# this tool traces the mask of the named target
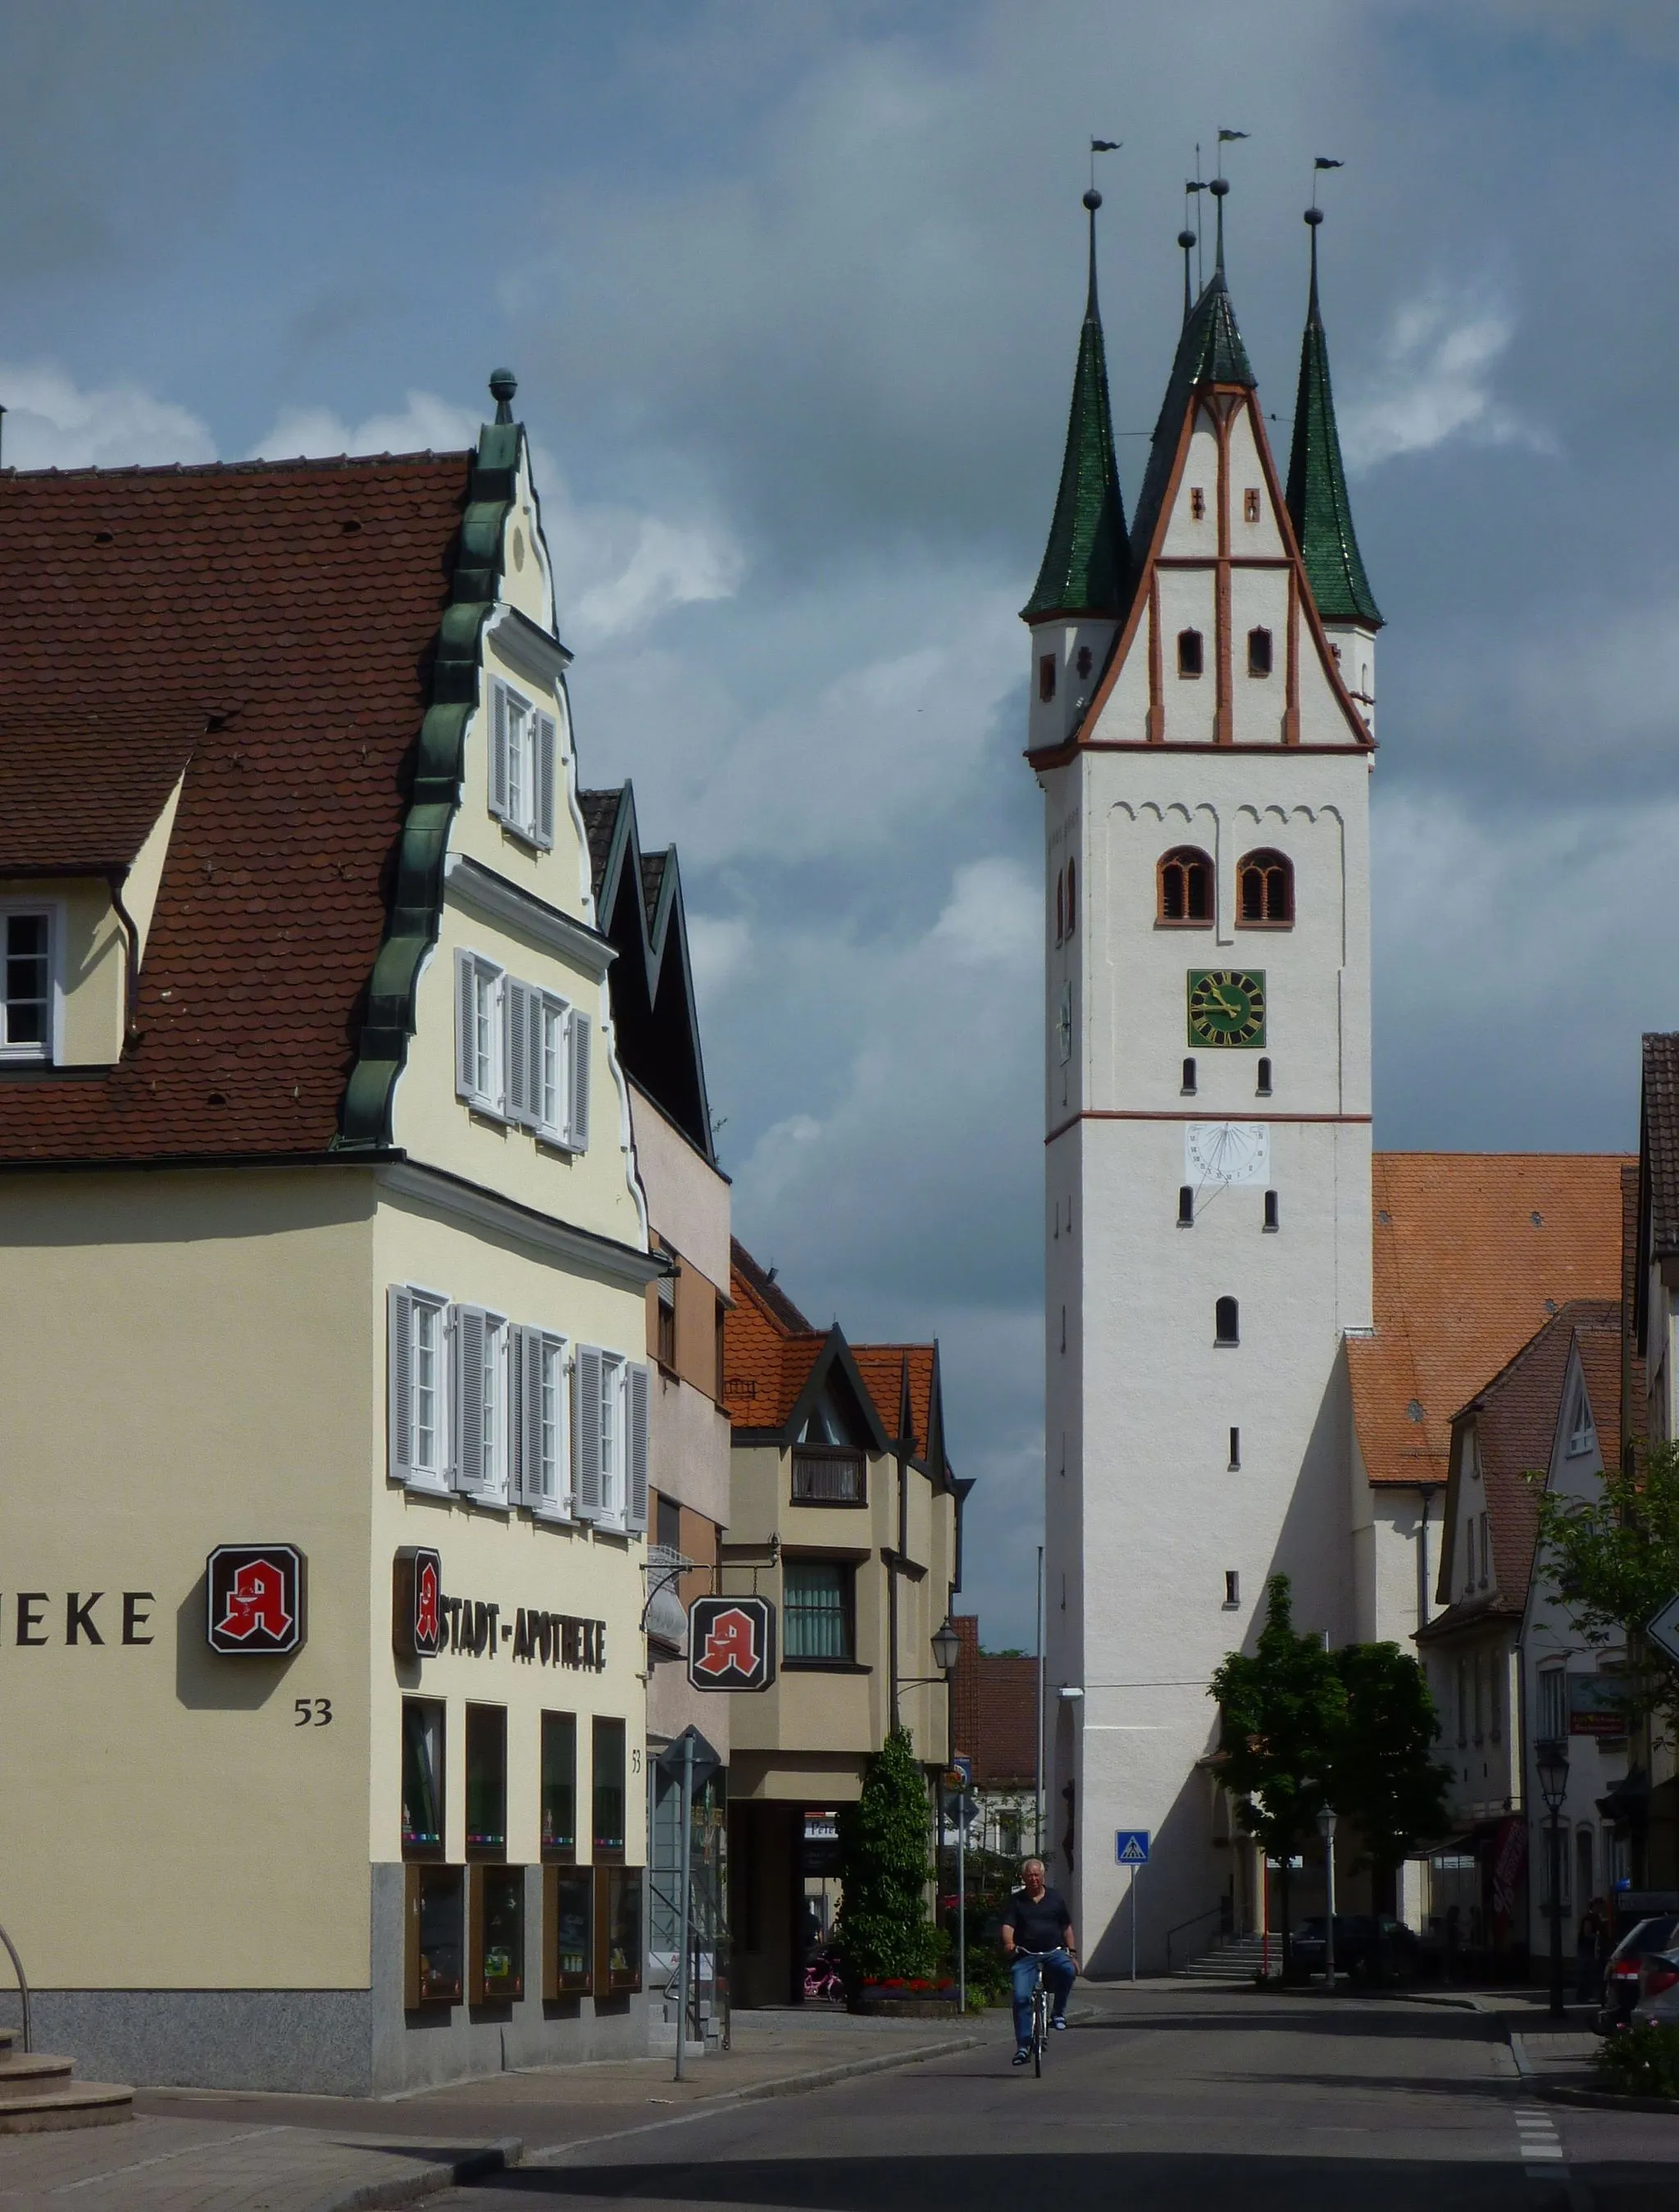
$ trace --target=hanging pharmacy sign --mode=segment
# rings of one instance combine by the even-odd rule
[[[306,1560],[297,1546],[283,1544],[224,1545],[211,1553],[206,1564],[207,1641],[211,1650],[225,1656],[281,1656],[298,1650],[305,1640]]]
[[[693,1600],[689,1616],[689,1680],[692,1687],[703,1691],[758,1691],[770,1686],[776,1674],[776,1611],[772,1603],[759,1597],[702,1597]]]

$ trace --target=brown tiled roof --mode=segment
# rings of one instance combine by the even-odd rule
[[[119,682],[100,687],[91,699],[24,702],[9,688],[0,691],[0,872],[10,876],[121,870],[132,862],[210,719],[202,705],[161,702],[143,691],[125,698]]]
[[[1037,1662],[1031,1658],[1006,1658],[981,1652],[977,1616],[954,1614],[952,1620],[961,1641],[953,1680],[955,1750],[970,1757],[976,1786],[992,1789],[1035,1786],[1037,1765]]]
[[[1374,1335],[1347,1344],[1355,1426],[1366,1471],[1372,1484],[1431,1484],[1446,1479],[1452,1415],[1568,1300],[1581,1297],[1614,1299],[1621,1278],[1619,1155],[1378,1153],[1372,1163]]]
[[[68,788],[40,735],[52,722],[112,702],[109,836],[125,844],[165,777],[177,738],[192,750],[138,987],[136,1037],[109,1074],[11,1078],[0,1095],[0,1158],[23,1160],[324,1152],[338,1132],[340,1099],[355,1054],[361,1002],[385,930],[390,865],[405,811],[405,775],[429,696],[429,658],[445,603],[471,457],[465,453],[377,459],[0,476],[0,738],[15,779]],[[176,736],[124,748],[119,708],[143,697]]]
[[[739,1274],[757,1300],[774,1319],[777,1326],[786,1331],[819,1334],[782,1290],[769,1271],[763,1269],[738,1238],[731,1238],[731,1261],[733,1270]]]
[[[1652,1257],[1659,1258],[1679,1252],[1679,1033],[1652,1033],[1643,1038],[1643,1145],[1647,1161]]]
[[[852,1346],[852,1353],[888,1437],[897,1440],[900,1436],[903,1370],[908,1363],[912,1457],[924,1457],[929,1444],[929,1426],[935,1370],[935,1348],[930,1345]]]
[[[952,1750],[976,1762],[976,1781],[981,1729],[981,1699],[979,1670],[979,1623],[976,1616],[953,1613],[950,1618],[959,1639],[958,1655],[952,1681]]]

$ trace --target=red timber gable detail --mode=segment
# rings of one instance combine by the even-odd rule
[[[1208,669],[1214,687],[1212,745],[1244,751],[1274,752],[1278,743],[1237,743],[1234,733],[1235,651],[1232,577],[1241,570],[1284,572],[1287,586],[1286,635],[1280,642],[1282,684],[1281,745],[1301,747],[1301,674],[1309,655],[1314,655],[1346,725],[1345,742],[1305,746],[1315,751],[1372,753],[1376,744],[1345,683],[1318,614],[1280,483],[1255,391],[1244,385],[1203,382],[1193,386],[1178,423],[1163,495],[1153,516],[1140,511],[1135,522],[1149,526],[1146,544],[1134,529],[1132,581],[1127,612],[1089,708],[1066,743],[1027,753],[1035,769],[1065,765],[1081,750],[1206,750],[1205,740],[1174,740],[1168,735],[1166,641],[1164,635],[1160,583],[1163,572],[1211,573],[1214,580],[1214,632]],[[1204,425],[1216,441],[1218,479],[1214,507],[1215,548],[1207,554],[1168,553],[1165,549],[1179,510],[1188,458],[1195,430]],[[1244,415],[1251,430],[1270,518],[1282,545],[1281,554],[1242,554],[1234,544],[1231,450],[1233,428]],[[1147,623],[1147,705],[1142,732],[1135,738],[1098,735],[1110,700]],[[1155,434],[1157,442],[1170,431],[1164,421]]]

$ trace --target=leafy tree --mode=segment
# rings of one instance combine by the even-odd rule
[[[839,1825],[843,1895],[838,1931],[848,1984],[854,1992],[866,1981],[919,1977],[930,1972],[937,1948],[935,1931],[928,1917],[926,1889],[934,1870],[928,1858],[929,1810],[926,1786],[906,1729],[891,1729],[880,1753],[871,1759],[859,1802],[841,1810]]]
[[[1634,1468],[1605,1468],[1598,1496],[1585,1500],[1542,1490],[1539,1498],[1539,1547],[1550,1595],[1567,1608],[1586,1642],[1598,1647],[1626,1642],[1628,1660],[1624,1704],[1629,1717],[1646,1717],[1679,1728],[1679,1669],[1643,1634],[1646,1623],[1679,1589],[1679,1444],[1658,1443],[1651,1444]]]
[[[1276,1574],[1268,1583],[1267,1617],[1252,1654],[1231,1652],[1213,1676],[1210,1689],[1220,1705],[1223,1778],[1235,1798],[1241,1827],[1281,1866],[1280,1906],[1285,1969],[1288,1954],[1291,1856],[1311,1829],[1324,1797],[1323,1782],[1343,1729],[1347,1698],[1344,1680],[1319,1637],[1293,1629],[1289,1577]]]
[[[1331,1655],[1345,1692],[1345,1711],[1332,1748],[1326,1778],[1330,1801],[1338,1813],[1354,1821],[1381,1891],[1418,1843],[1436,1838],[1446,1829],[1451,1771],[1432,1756],[1440,1728],[1424,1671],[1416,1660],[1392,1643],[1349,1644]]]

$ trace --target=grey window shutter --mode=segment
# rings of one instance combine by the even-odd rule
[[[552,717],[541,714],[536,717],[536,774],[535,842],[543,848],[551,848],[554,842],[557,724]]]
[[[525,1412],[527,1391],[530,1346],[534,1333],[514,1324],[507,1329],[505,1432],[508,1496],[514,1505],[526,1502],[527,1476]]]
[[[574,1009],[570,1016],[569,1047],[569,1108],[568,1133],[570,1147],[579,1152],[586,1151],[589,1142],[590,1091],[593,1021],[589,1016]]]
[[[647,1365],[634,1363],[628,1367],[627,1413],[628,1474],[626,1526],[633,1533],[645,1533],[648,1519],[648,1423],[649,1378]]]
[[[599,1518],[602,1504],[600,1411],[603,1356],[598,1348],[581,1345],[576,1351],[574,1373],[575,1443],[574,1488],[575,1510],[579,1518],[592,1521]]]
[[[537,994],[526,986],[509,978],[505,988],[504,1038],[506,1058],[507,1109],[511,1119],[523,1124],[535,1118],[535,1091],[539,1079],[539,1060],[533,1066],[531,1051],[531,1012],[533,1002],[539,1004]]]
[[[531,1124],[535,1128],[547,1128],[544,1082],[544,1049],[546,999],[542,992],[533,988],[528,992],[526,1011],[526,1054],[529,1070]],[[558,1110],[563,1111],[563,1101]]]
[[[459,1096],[469,1100],[476,1098],[475,1008],[475,964],[471,953],[458,950],[455,956],[457,991],[457,1090]]]
[[[482,1309],[463,1306],[453,1309],[453,1346],[456,1387],[457,1440],[455,1477],[457,1486],[468,1492],[482,1489],[485,1476],[483,1447],[483,1382],[485,1338],[485,1315]]]
[[[523,1399],[517,1409],[524,1503],[528,1505],[553,1504],[552,1491],[545,1485],[542,1446],[542,1413],[544,1340],[542,1332],[533,1328],[520,1331],[524,1346],[522,1372]]]
[[[508,816],[509,717],[506,690],[499,683],[492,687],[492,732],[490,777],[490,808],[495,814],[504,820]]]
[[[387,1293],[389,1334],[388,1377],[389,1381],[389,1472],[394,1479],[406,1482],[412,1475],[412,1417],[411,1361],[413,1298],[407,1291],[393,1287]]]

